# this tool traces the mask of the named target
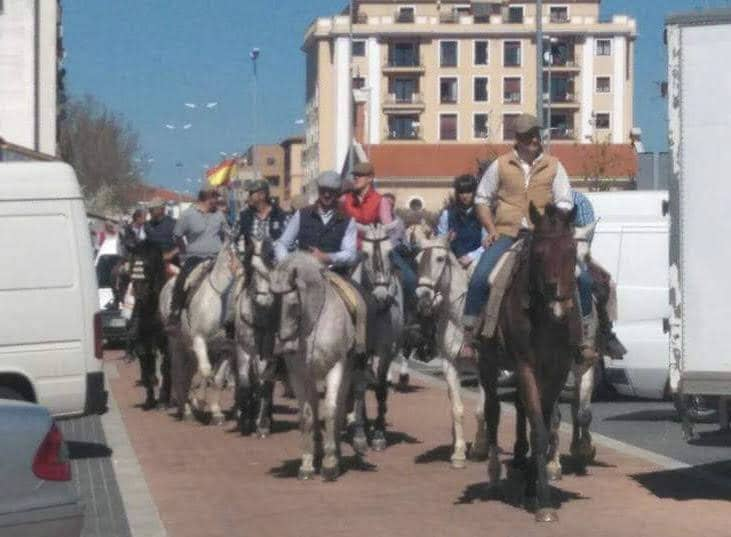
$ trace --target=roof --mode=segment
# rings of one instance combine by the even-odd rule
[[[510,150],[511,146],[507,144],[415,144],[384,144],[367,146],[366,150],[379,178],[394,177],[410,178],[423,177],[447,177],[451,178],[464,173],[476,173],[478,161],[486,159],[490,160]],[[628,144],[554,144],[551,148],[551,153],[563,163],[569,176],[573,178],[582,178],[593,175],[592,171],[596,168],[603,168],[601,175],[610,178],[633,177],[637,170],[637,156],[632,146]]]
[[[6,162],[0,163],[0,199],[5,201],[12,200],[31,200],[82,199],[81,191],[73,169],[67,164],[62,162],[20,161],[18,162]]]
[[[707,9],[678,13],[672,13],[666,17],[666,25],[679,25],[683,26],[690,25],[718,25],[731,23],[731,8],[717,8],[713,9]]]
[[[287,138],[281,141],[280,144],[281,146],[286,147],[293,144],[304,144],[305,142],[305,137],[301,135],[296,135]]]
[[[195,200],[190,196],[166,189],[149,185],[139,184],[129,188],[127,192],[127,198],[130,203],[139,203],[148,202],[157,197],[162,198],[165,202],[169,201],[177,203],[182,202],[191,202]]]

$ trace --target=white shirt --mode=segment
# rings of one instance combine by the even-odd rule
[[[558,161],[556,174],[552,184],[553,202],[558,208],[565,210],[571,210],[573,207],[573,195],[569,179],[566,171],[562,164]],[[475,205],[491,205],[499,187],[499,166],[496,159],[485,172],[479,183],[476,194]],[[523,171],[525,182],[526,191],[532,178],[531,171],[534,165],[544,157],[543,153],[537,157],[532,165],[522,160],[516,150],[515,155]],[[529,227],[528,219],[524,216],[521,222],[521,226],[525,228]]]

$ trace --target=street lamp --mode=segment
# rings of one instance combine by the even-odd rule
[[[261,51],[259,48],[254,48],[250,51],[249,56],[252,62],[253,72],[254,77],[253,84],[253,106],[254,142],[258,139],[258,90],[257,86],[258,82],[257,69],[257,61],[260,55]],[[253,147],[252,156],[252,163],[254,170],[254,178],[259,179],[258,166],[256,160],[256,152],[255,147]]]
[[[545,36],[544,40],[549,43],[548,50],[545,51],[543,61],[548,64],[547,74],[548,72],[548,84],[546,104],[547,114],[547,120],[546,139],[545,143],[547,152],[550,148],[552,129],[552,115],[551,111],[552,97],[552,80],[553,44],[558,43],[558,38]]]

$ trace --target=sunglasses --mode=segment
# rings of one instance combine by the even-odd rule
[[[338,195],[338,191],[334,189],[326,188],[319,188],[318,190],[320,195],[332,196],[336,196]]]
[[[541,138],[539,129],[533,129],[525,133],[520,133],[516,134],[516,139],[519,141],[529,142],[535,139],[540,139]]]

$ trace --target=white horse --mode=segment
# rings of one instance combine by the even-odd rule
[[[366,293],[370,294],[376,310],[368,320],[369,343],[368,349],[376,365],[376,386],[377,412],[371,444],[374,451],[382,451],[386,446],[385,434],[388,391],[388,373],[393,360],[399,355],[402,347],[404,324],[404,301],[401,283],[392,270],[390,255],[392,246],[389,234],[394,225],[358,225],[362,240],[361,251],[363,258],[359,266],[361,283]],[[365,393],[364,386],[357,386],[355,396],[355,426],[353,445],[360,454],[368,447],[364,429],[365,419]]]
[[[450,248],[448,240],[445,236],[427,240],[424,236],[419,244],[421,251],[417,257],[418,264],[417,307],[421,316],[433,318],[436,322],[436,339],[448,388],[448,393],[452,406],[453,430],[453,452],[451,458],[452,467],[459,469],[466,467],[467,450],[464,438],[463,421],[464,411],[457,360],[464,337],[462,320],[467,287],[469,282],[469,273],[459,263]],[[480,384],[480,396],[475,412],[477,423],[477,431],[470,455],[475,459],[487,457],[486,431],[484,411],[485,403],[485,392]]]
[[[249,244],[250,252],[245,263],[246,280],[237,301],[235,321],[237,394],[236,398],[239,414],[239,429],[242,434],[249,435],[255,427],[258,435],[263,438],[270,434],[272,418],[272,402],[276,364],[273,356],[274,338],[278,321],[277,312],[275,308],[275,298],[270,289],[270,274],[274,267],[272,244],[269,239],[262,240],[252,239]]]
[[[339,474],[339,441],[345,401],[353,369],[353,350],[355,343],[355,327],[345,303],[327,280],[322,265],[309,253],[295,252],[277,266],[270,276],[271,290],[281,299],[281,314],[278,334],[292,384],[299,403],[302,440],[302,458],[298,476],[303,481],[314,476],[315,439],[319,436],[319,402],[318,383],[325,383],[325,394],[322,412],[324,420],[322,478],[327,481],[335,480]]]
[[[193,289],[186,308],[181,312],[180,329],[176,334],[169,334],[169,343],[172,360],[172,370],[173,382],[176,388],[176,398],[182,419],[189,419],[192,415],[192,410],[201,406],[196,397],[190,397],[190,390],[195,377],[202,384],[211,388],[211,396],[208,409],[211,415],[213,424],[221,425],[225,420],[220,405],[221,392],[227,376],[228,361],[220,361],[215,372],[210,359],[209,346],[219,344],[226,346],[226,339],[223,328],[227,315],[227,309],[234,293],[234,281],[242,276],[242,267],[235,245],[228,239],[210,267],[206,271],[199,286]],[[176,276],[167,283],[161,292],[160,307],[162,320],[165,324],[169,318],[172,292]]]

